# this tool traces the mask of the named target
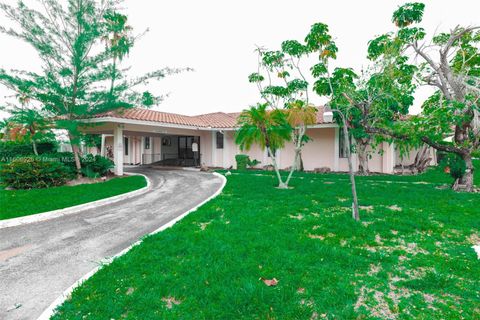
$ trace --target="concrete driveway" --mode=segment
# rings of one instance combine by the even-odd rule
[[[144,236],[199,204],[217,191],[222,186],[222,180],[217,176],[207,173],[184,171],[163,171],[151,169],[133,169],[146,175],[152,180],[152,190],[144,194],[109,205],[50,220],[12,228],[0,229],[0,319],[35,319],[60,295],[80,278],[98,265],[100,261],[118,253]]]

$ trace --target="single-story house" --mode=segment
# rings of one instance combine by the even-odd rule
[[[115,165],[115,174],[122,175],[124,164],[135,165],[156,163],[186,166],[201,166],[226,168],[235,167],[235,154],[248,154],[253,159],[260,161],[259,168],[272,164],[271,160],[266,150],[262,150],[259,146],[254,146],[248,151],[241,151],[234,141],[235,132],[238,127],[237,118],[241,113],[227,113],[221,112],[190,116],[139,108],[127,109],[127,110],[107,112],[82,121],[86,124],[82,130],[86,133],[102,135],[101,155],[113,158]],[[312,140],[305,145],[302,154],[304,169],[328,168],[332,171],[341,172],[348,171],[348,163],[342,145],[341,131],[334,121],[332,112],[324,108],[318,108],[316,124],[308,126],[307,133]],[[396,151],[394,144],[383,143],[371,155],[369,166],[370,172],[393,173],[396,166],[411,164],[417,152],[402,158]],[[290,167],[294,159],[293,145],[288,142],[284,149],[277,151],[279,167],[283,169]],[[358,167],[358,162],[354,157],[354,168]],[[436,158],[432,150],[432,159]]]

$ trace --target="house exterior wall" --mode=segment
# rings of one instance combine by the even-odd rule
[[[123,163],[131,164],[148,163],[161,160],[163,153],[178,153],[177,135],[200,137],[200,149],[201,165],[211,167],[236,168],[235,154],[247,154],[252,159],[262,162],[255,167],[260,168],[271,164],[271,160],[266,151],[261,149],[258,145],[253,145],[249,151],[242,151],[235,143],[235,130],[222,130],[224,137],[224,149],[217,148],[216,139],[217,130],[172,128],[152,125],[126,124],[116,124],[122,128],[123,135],[129,137],[129,156],[122,156]],[[339,157],[339,129],[333,125],[327,125],[322,127],[308,129],[307,133],[311,140],[304,147],[302,151],[302,157],[305,170],[311,171],[317,168],[327,167],[332,171],[339,171],[344,172],[348,171],[348,159]],[[392,173],[396,164],[401,160],[393,145],[384,142],[374,150],[370,150],[369,168],[371,172]],[[287,143],[283,149],[277,151],[278,164],[281,169],[292,167],[294,156],[294,147],[292,143]],[[110,132],[115,128],[115,124],[106,125],[103,130],[110,130],[104,138],[104,152],[109,147],[114,147],[114,139]],[[170,136],[172,142],[172,146],[162,146],[162,137]],[[144,149],[144,137],[150,137],[150,149]],[[353,169],[358,171],[358,159],[354,153],[353,158]],[[401,161],[413,161],[417,151],[411,152],[407,159]]]

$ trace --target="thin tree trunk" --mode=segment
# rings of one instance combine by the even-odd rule
[[[276,161],[276,157],[272,152],[272,150],[268,147],[267,146],[267,150],[272,160],[272,164],[277,177],[279,183],[278,188],[283,189],[287,189],[288,187],[288,185],[283,182],[278,166]]]
[[[32,139],[32,143],[33,151],[36,156],[38,156],[37,144],[36,143],[35,139]]]
[[[353,217],[356,221],[360,221],[359,210],[357,193],[356,189],[355,174],[353,169],[352,156],[350,148],[350,142],[348,130],[346,126],[344,124],[343,128],[345,140],[344,144],[346,149],[348,161],[349,171],[352,192],[353,204],[352,202]]]
[[[286,181],[285,183],[288,187],[289,181],[290,183],[291,178],[293,175],[293,173],[296,169],[298,163],[299,157],[299,156],[301,149],[297,148],[295,148],[295,152],[294,161],[290,169],[290,171]]]
[[[75,141],[74,135],[71,133],[69,133],[70,144],[71,144],[73,155],[74,153],[74,159],[77,172],[77,176],[79,179],[81,175],[81,171],[80,152],[79,147],[77,143]]]

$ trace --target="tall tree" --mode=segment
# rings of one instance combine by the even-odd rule
[[[418,59],[414,60],[419,70],[417,79],[421,85],[429,86],[435,89],[435,93],[423,104],[421,113],[407,122],[399,123],[399,131],[392,132],[390,128],[377,128],[376,132],[382,132],[393,136],[414,138],[425,143],[438,150],[457,154],[462,158],[466,166],[465,174],[458,183],[454,184],[455,188],[470,191],[474,191],[474,167],[472,161],[472,153],[479,150],[480,144],[480,115],[479,111],[480,87],[480,26],[457,26],[448,32],[434,35],[429,43],[425,40],[426,34],[424,29],[416,25],[422,21],[425,5],[421,3],[408,3],[398,8],[394,13],[392,20],[398,28],[395,32],[384,34],[370,42],[369,55],[371,59],[376,60],[391,57],[402,58],[409,54],[413,54]]]
[[[146,84],[151,80],[163,79],[166,75],[180,72],[185,69],[164,68],[133,79],[127,77],[125,68],[120,68],[119,62],[131,49],[137,38],[131,34],[131,29],[127,23],[127,17],[119,11],[122,0],[68,0],[65,6],[60,0],[35,0],[41,9],[34,9],[21,2],[15,7],[0,2],[0,10],[15,24],[11,29],[0,25],[0,31],[30,44],[37,52],[41,62],[41,72],[6,70],[0,69],[0,83],[24,97],[39,104],[44,112],[58,119],[57,127],[67,130],[75,157],[76,166],[80,173],[79,145],[80,139],[78,118],[83,118],[114,109],[138,106],[151,106],[157,104],[162,100],[162,96],[156,96],[147,91],[139,91],[139,87]]]
[[[257,71],[249,76],[249,81],[256,84],[261,97],[270,110],[283,110],[292,129],[290,139],[294,147],[294,159],[285,183],[287,186],[295,170],[300,168],[302,147],[310,140],[307,134],[307,127],[316,123],[316,108],[310,101],[310,94],[312,87],[308,80],[302,62],[308,61],[309,56],[319,54],[324,59],[335,58],[337,47],[328,32],[328,27],[320,22],[313,25],[303,42],[295,40],[287,40],[281,43],[281,50],[271,51],[258,47],[258,66]]]
[[[345,116],[346,124],[355,141],[355,149],[359,161],[358,173],[365,175],[369,173],[368,164],[369,154],[368,147],[374,149],[378,143],[385,140],[371,132],[370,128],[378,126],[391,126],[403,116],[407,115],[414,100],[413,95],[416,87],[412,80],[416,70],[415,66],[411,65],[403,58],[391,60],[382,59],[373,64],[370,68],[359,75],[351,69],[345,68],[336,68],[331,75],[325,74],[320,77],[319,83],[328,82],[331,86],[316,85],[317,93],[322,96],[331,96],[330,107],[340,110]],[[336,112],[338,122],[343,123],[339,117]]]

